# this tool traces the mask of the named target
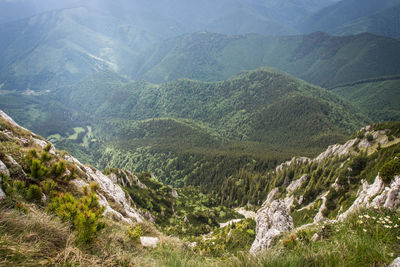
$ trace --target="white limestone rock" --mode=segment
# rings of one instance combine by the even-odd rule
[[[273,239],[277,236],[282,232],[287,231],[291,231],[294,227],[293,221],[291,217],[283,200],[277,200],[270,203],[264,203],[263,207],[257,212],[256,221],[256,237],[251,247],[250,252],[255,253],[262,251],[269,248]]]
[[[1,109],[0,112],[0,117],[4,119],[6,121],[13,125],[13,126],[21,128],[27,131],[28,131],[27,129],[22,127],[19,125],[10,117],[4,112]]]
[[[268,195],[267,198],[263,204],[263,206],[268,205],[270,205],[274,200],[276,193],[280,190],[277,188],[275,188],[271,190]]]
[[[348,210],[343,213],[339,215],[338,220],[343,220],[351,213],[355,211],[360,208],[365,207],[367,208],[372,207],[382,207],[392,209],[396,209],[400,207],[400,177],[396,176],[390,185],[386,187],[381,178],[377,176],[373,184],[369,185],[367,181],[362,180],[362,187],[359,191],[356,199]]]
[[[10,173],[6,165],[0,160],[0,173],[3,173],[8,176],[10,175]]]
[[[131,200],[129,196],[127,196],[120,186],[111,181],[106,175],[102,174],[99,170],[85,166],[83,168],[87,175],[89,181],[94,181],[98,183],[101,191],[107,198],[107,200],[111,200],[115,203],[120,204],[124,216],[129,220],[133,218],[138,222],[142,222],[143,219],[138,212],[131,207]]]
[[[131,173],[130,171],[126,170],[117,170],[118,173],[117,174],[113,173],[110,174],[109,177],[114,183],[117,183],[125,187],[132,187],[133,185],[137,185],[141,188],[143,189],[147,189],[147,186],[140,181],[137,176]]]
[[[311,161],[311,159],[306,157],[294,157],[289,161],[287,161],[277,166],[275,170],[277,171],[281,171],[284,167],[291,166],[293,164],[299,164],[306,163]]]
[[[320,154],[314,159],[312,160],[315,162],[321,163],[325,158],[333,156],[346,156],[350,153],[351,149],[353,146],[358,140],[357,138],[347,141],[344,145],[337,144],[329,146],[327,150],[326,150]]]
[[[143,236],[139,238],[141,239],[140,240],[143,247],[147,247],[154,248],[158,245],[159,241],[159,238],[157,237],[151,237]]]
[[[39,138],[32,137],[31,139],[33,143],[34,144],[42,148],[45,148],[46,147],[48,143],[46,141],[38,139]]]
[[[289,194],[290,194],[297,190],[307,179],[307,175],[305,174],[303,175],[298,179],[293,181],[292,181],[286,189]]]
[[[172,189],[171,193],[172,197],[177,198],[179,197],[178,192],[174,189]]]
[[[326,208],[326,200],[327,202],[326,196],[328,195],[329,191],[326,192],[321,195],[322,203],[317,214],[315,216],[313,222],[316,223],[317,223],[323,220],[324,218],[323,213],[322,215],[322,211]]]
[[[400,257],[398,257],[387,267],[400,267]]]
[[[218,224],[220,225],[220,228],[222,228],[229,225],[232,225],[241,221],[243,220],[241,219],[233,219],[227,222]]]

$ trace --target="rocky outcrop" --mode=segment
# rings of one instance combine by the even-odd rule
[[[291,217],[283,200],[276,200],[271,203],[264,203],[263,207],[257,212],[256,221],[256,237],[251,247],[250,252],[255,253],[262,251],[270,247],[273,240],[279,235],[283,232],[292,230],[294,227],[293,221]]]
[[[118,169],[114,171],[109,175],[108,175],[111,180],[115,183],[117,183],[125,187],[131,187],[135,185],[136,185],[143,189],[147,189],[147,186],[140,181],[137,176],[129,172],[131,171]]]
[[[348,210],[341,214],[338,218],[339,220],[343,220],[351,213],[363,207],[369,208],[370,207],[382,207],[392,209],[396,209],[400,207],[400,177],[396,176],[395,178],[389,186],[385,186],[381,178],[377,176],[373,184],[369,185],[367,181],[362,181],[362,187],[358,193],[356,199]]]
[[[300,164],[307,163],[311,161],[311,159],[306,157],[294,157],[289,161],[287,161],[281,164],[276,167],[275,171],[277,171],[277,172],[282,170],[286,167],[290,166],[294,164]]]
[[[138,222],[142,222],[143,218],[132,206],[132,201],[129,195],[124,192],[120,186],[112,181],[109,177],[105,175],[95,168],[86,166],[81,164],[78,160],[68,155],[63,158],[74,163],[82,172],[86,174],[86,181],[80,180],[78,179],[73,182],[77,187],[81,188],[89,183],[93,181],[98,183],[100,188],[98,193],[99,197],[99,203],[103,206],[105,206],[105,214],[110,214],[115,217],[121,220],[131,223],[133,219]]]
[[[315,216],[313,220],[314,223],[317,223],[323,220],[324,218],[322,211],[326,208],[326,203],[327,199],[326,198],[329,192],[328,191],[324,193],[323,193],[321,197],[322,201],[322,203],[319,209],[319,210]]]
[[[348,141],[344,144],[343,145],[337,144],[329,146],[328,149],[323,152],[313,159],[314,162],[316,162],[320,163],[326,158],[334,156],[346,156],[350,154],[351,148],[355,145],[358,140],[357,138]]]
[[[0,160],[0,173],[2,173],[8,176],[10,175],[10,173],[6,165]]]
[[[292,181],[286,189],[289,194],[293,193],[295,191],[306,181],[307,181],[307,176],[308,175],[304,174],[299,179]]]

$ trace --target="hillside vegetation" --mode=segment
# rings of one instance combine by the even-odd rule
[[[397,89],[400,88],[400,77],[397,76],[393,77],[385,77],[368,80],[360,81],[350,84],[337,87],[331,91],[348,100],[356,106],[360,108],[361,111],[374,121],[396,121],[400,120],[400,112],[399,114],[400,106],[400,91]]]
[[[278,71],[269,69],[261,69],[243,73],[227,81],[209,83],[184,79],[160,85],[156,85],[144,82],[130,83],[111,82],[103,83],[93,78],[73,87],[61,89],[53,95],[68,103],[65,107],[71,111],[69,119],[72,128],[79,124],[84,131],[75,136],[73,131],[67,134],[58,131],[49,124],[46,128],[55,138],[57,145],[70,150],[102,168],[111,167],[126,168],[134,172],[151,171],[166,182],[178,185],[189,184],[202,185],[208,188],[217,185],[244,165],[250,168],[262,169],[273,168],[277,162],[287,159],[293,155],[303,153],[314,155],[330,144],[344,140],[347,135],[368,120],[357,112],[350,104],[327,91],[291,77]]]

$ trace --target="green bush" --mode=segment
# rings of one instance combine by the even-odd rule
[[[45,194],[50,195],[55,188],[56,188],[57,184],[51,179],[47,179],[43,181],[40,184],[42,189]]]
[[[33,158],[31,161],[30,168],[31,173],[30,174],[31,177],[37,180],[42,180],[40,179],[48,173],[48,169],[44,166],[41,165],[41,161],[37,159]]]
[[[51,155],[47,152],[45,151],[40,154],[40,158],[41,162],[45,162],[51,159]]]
[[[388,184],[391,182],[395,175],[396,175],[400,174],[400,158],[396,157],[396,158],[392,160],[385,163],[382,167],[379,172],[380,174],[380,176],[385,183]]]
[[[128,236],[132,239],[134,240],[138,240],[143,234],[143,230],[141,226],[142,225],[138,225],[134,227],[132,226],[130,226],[127,231]]]
[[[59,162],[53,165],[52,170],[52,174],[53,174],[57,177],[58,177],[65,173],[66,169],[66,165],[64,161],[59,161]]]
[[[40,202],[42,198],[42,190],[39,186],[35,185],[30,185],[26,193],[26,200],[33,202]]]
[[[99,221],[105,208],[100,206],[96,195],[92,191],[79,199],[77,199],[69,193],[61,194],[53,198],[50,204],[48,205],[47,210],[57,215],[63,222],[69,221],[77,232],[78,236],[78,241],[85,244],[90,243],[93,241],[98,231],[104,228],[104,224]]]
[[[372,142],[374,139],[373,135],[371,134],[367,134],[366,137],[368,142]]]

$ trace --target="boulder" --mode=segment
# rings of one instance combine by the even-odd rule
[[[400,267],[400,257],[398,257],[387,267]]]
[[[256,237],[251,247],[250,252],[255,253],[268,249],[271,245],[271,243],[275,237],[286,231],[291,231],[294,227],[293,220],[289,213],[284,201],[282,200],[276,200],[271,203],[264,203],[263,207],[257,212],[256,221]]]
[[[143,247],[149,247],[154,248],[158,245],[159,241],[158,237],[149,237],[144,236],[140,237],[140,240]]]

